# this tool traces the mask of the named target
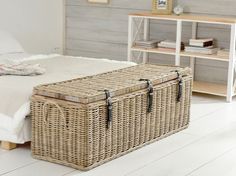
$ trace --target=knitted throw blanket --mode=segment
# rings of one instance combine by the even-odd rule
[[[33,76],[40,75],[44,74],[46,70],[38,65],[40,64],[33,64],[35,65],[30,64],[20,63],[18,64],[0,64],[0,76],[6,75],[10,75],[25,76]]]

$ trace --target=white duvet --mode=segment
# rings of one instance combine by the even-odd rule
[[[76,57],[63,56],[53,55],[50,56],[35,56],[24,59],[23,63],[24,62],[32,64],[39,64],[46,69],[46,73],[44,75],[36,76],[1,76],[0,79],[0,130],[9,131],[10,134],[15,134],[19,133],[22,129],[24,124],[25,118],[30,112],[30,104],[29,100],[32,93],[33,87],[42,84],[55,82],[87,76],[131,66],[136,64],[129,62],[122,62],[103,59],[99,59]]]

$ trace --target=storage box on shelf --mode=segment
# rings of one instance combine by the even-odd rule
[[[228,70],[227,85],[215,84],[208,83],[204,82],[195,82],[193,91],[196,92],[204,93],[223,96],[227,97],[227,101],[231,103],[232,98],[235,94],[234,78],[236,55],[235,51],[236,47],[236,18],[218,17],[207,16],[184,14],[179,16],[173,15],[157,15],[149,13],[138,13],[134,14],[129,14],[129,27],[128,50],[128,60],[130,61],[134,59],[134,53],[136,52],[143,53],[143,62],[148,62],[148,53],[152,53],[161,54],[171,55],[175,56],[175,65],[180,65],[180,61],[181,57],[190,57],[190,65],[194,74],[195,66],[195,59],[197,58],[206,59],[214,61],[219,61],[228,62]],[[229,51],[225,50],[220,50],[216,53],[212,54],[204,54],[200,52],[187,52],[181,49],[182,27],[183,22],[192,22],[192,39],[197,39],[197,24],[199,23],[218,24],[232,27],[231,28],[230,48]],[[175,21],[177,25],[176,30],[176,50],[172,50],[157,48],[148,48],[138,47],[134,45],[134,41],[136,40],[139,35],[139,31],[144,31],[143,39],[148,41],[150,35],[149,31],[150,20],[162,20]],[[218,88],[214,88],[214,86],[218,86]],[[145,30],[141,30],[142,27]],[[141,56],[141,54],[138,55]]]

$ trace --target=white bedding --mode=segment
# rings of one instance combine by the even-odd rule
[[[31,55],[23,52],[21,53],[16,53],[4,54],[0,54],[0,63],[1,61],[2,60],[16,60],[14,61],[19,60],[30,58]]]
[[[0,126],[0,140],[6,140],[11,142],[20,143],[25,142],[22,135],[26,135],[28,140],[29,134],[25,131],[29,130],[29,125],[25,124],[25,117],[29,114],[30,110],[29,99],[32,93],[33,87],[40,84],[48,83],[66,80],[91,75],[97,74],[134,65],[134,63],[128,62],[122,62],[103,59],[99,59],[76,57],[63,56],[53,55],[48,56],[33,56],[23,59],[25,62],[34,64],[39,63],[42,67],[46,69],[46,74],[38,76],[27,77],[21,76],[0,76],[0,117],[1,121]],[[7,134],[11,134],[11,138],[6,136]],[[3,138],[6,137],[7,139]]]

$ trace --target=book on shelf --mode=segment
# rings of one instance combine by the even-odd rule
[[[210,38],[206,39],[191,39],[189,40],[189,44],[190,46],[203,47],[213,46],[214,43],[214,39],[213,38]]]
[[[210,55],[215,54],[218,52],[219,48],[214,48],[213,46],[207,47],[200,47],[190,46],[186,46],[185,48],[185,52],[188,52],[197,53]]]
[[[157,46],[158,41],[156,40],[146,40],[148,41],[142,40],[138,40],[134,42],[134,46],[144,48],[148,48],[148,49],[152,48],[156,48]]]
[[[159,42],[156,40],[136,40],[135,43],[137,44],[141,44],[146,45],[146,44],[150,45],[151,44],[155,44]]]
[[[167,48],[176,49],[176,42],[171,40],[163,40],[165,41],[160,41],[162,42],[158,43],[157,47],[158,45],[158,48]],[[185,45],[183,44],[185,43],[181,42],[181,50],[184,50]]]

